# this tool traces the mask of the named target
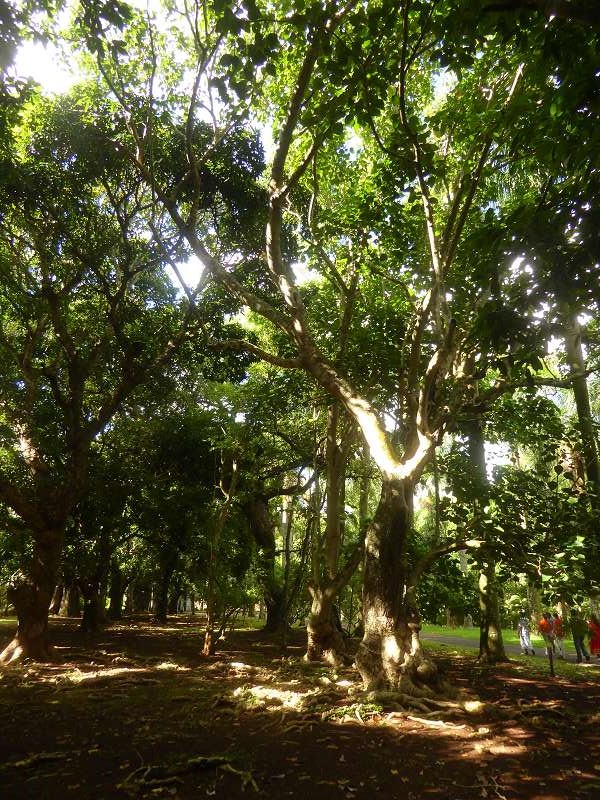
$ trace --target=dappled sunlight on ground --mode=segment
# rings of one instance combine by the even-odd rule
[[[261,686],[242,686],[233,691],[233,696],[243,702],[247,702],[248,706],[252,707],[256,705],[261,705],[266,710],[280,711],[282,707],[292,709],[298,710],[302,709],[308,697],[315,696],[318,690],[310,690],[303,692],[297,692],[290,689],[276,688]]]
[[[184,800],[214,797],[218,800],[245,800],[256,795],[275,800],[309,797],[313,800],[479,800],[485,798],[504,800],[591,800],[600,796],[599,685],[586,675],[574,680],[531,674],[518,662],[494,670],[477,666],[473,658],[438,652],[436,658],[447,679],[459,692],[459,698],[430,711],[398,707],[361,694],[356,671],[303,662],[304,636],[294,634],[284,655],[276,638],[254,631],[229,633],[215,657],[201,657],[202,633],[199,621],[152,627],[141,620],[107,629],[96,639],[77,634],[75,621],[52,621],[56,660],[47,664],[26,663],[0,674],[0,724],[12,734],[0,740],[0,784],[8,786],[7,798],[76,800],[169,797]]]
[[[118,667],[114,668],[110,668],[93,670],[88,672],[84,672],[78,668],[74,668],[64,672],[56,674],[53,679],[54,683],[62,680],[69,681],[74,684],[78,684],[88,680],[93,680],[98,678],[113,677],[125,674],[132,674],[146,672],[146,670],[140,668],[124,667]],[[43,677],[41,680],[44,681]]]

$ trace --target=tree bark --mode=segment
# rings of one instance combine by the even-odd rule
[[[175,562],[168,562],[162,566],[161,574],[159,580],[156,590],[154,609],[154,620],[159,623],[165,623],[167,619],[169,599],[169,587],[173,573],[175,569]]]
[[[480,623],[480,635],[479,660],[491,663],[496,663],[508,660],[503,643],[499,609],[498,586],[496,571],[496,563],[494,559],[490,558],[484,569],[480,572],[478,585],[479,591],[479,600],[481,616]]]
[[[55,590],[50,604],[49,613],[53,615],[58,615],[60,611],[64,594],[65,588],[64,584],[60,584],[55,587]]]
[[[170,588],[168,594],[167,613],[170,615],[174,615],[178,613],[178,608],[179,598],[181,595],[181,589],[179,584],[175,586]]]
[[[266,618],[263,630],[268,633],[280,634],[286,623],[286,600],[283,588],[274,581],[270,587],[265,587],[264,602],[266,610]]]
[[[485,541],[485,535],[480,535],[484,542],[481,553],[485,561],[481,568],[478,581],[480,614],[480,638],[479,659],[493,663],[508,660],[504,647],[502,636],[496,567],[496,559],[494,555],[492,543]],[[481,513],[489,488],[485,457],[485,444],[481,419],[478,415],[463,425],[468,438],[468,449],[476,484],[475,488],[474,513],[476,519]]]
[[[307,643],[306,660],[314,661],[322,658],[333,665],[347,662],[346,646],[338,615],[334,613],[334,604],[341,591],[351,578],[359,562],[359,558],[353,557],[343,568],[339,563],[344,531],[346,468],[351,445],[354,440],[354,427],[346,425],[340,417],[340,404],[334,401],[329,408],[326,454],[326,513],[325,532],[321,535],[318,481],[314,493],[316,504],[314,511],[315,522],[313,537],[312,579],[309,585],[312,602],[307,625]]]
[[[101,626],[101,616],[100,612],[101,604],[101,595],[99,586],[94,583],[91,583],[82,585],[82,592],[84,599],[84,603],[83,614],[80,629],[86,633],[95,633],[99,631]]]
[[[81,597],[80,589],[78,584],[75,580],[71,580],[66,586],[63,595],[60,611],[60,616],[79,618],[81,615],[80,603]]]
[[[217,598],[216,594],[217,584],[218,557],[221,538],[237,488],[238,473],[237,462],[233,459],[231,478],[229,485],[226,489],[222,476],[221,481],[221,489],[225,497],[216,521],[211,543],[208,573],[206,600],[206,625],[204,642],[202,654],[208,656],[214,655],[216,647],[215,627]]]
[[[384,479],[379,504],[365,540],[363,600],[364,635],[357,652],[356,663],[366,689],[386,689],[428,693],[430,685],[437,684],[437,668],[424,654],[419,636],[420,626],[419,615],[411,592],[407,592],[408,571],[407,548],[412,522],[414,483],[410,480],[396,480]]]
[[[334,605],[332,592],[324,591],[310,587],[312,602],[307,624],[307,648],[305,659],[309,661],[316,661],[323,660],[332,665],[339,665],[346,662],[346,646],[344,637]]]
[[[582,331],[575,312],[568,305],[563,304],[561,308],[567,359],[570,370],[574,397],[576,405],[579,431],[581,435],[582,451],[585,462],[585,470],[587,479],[592,485],[597,495],[600,493],[600,461],[598,453],[598,448],[586,375],[586,364],[581,342]]]
[[[43,661],[49,657],[50,649],[48,638],[48,616],[58,574],[64,533],[64,528],[58,528],[34,532],[34,541],[33,558],[28,574],[21,572],[15,573],[10,581],[7,593],[9,601],[14,605],[17,614],[18,624],[17,631],[13,639],[0,654],[0,664],[7,664],[26,656]]]
[[[111,564],[110,573],[109,604],[108,617],[112,620],[118,620],[122,619],[123,606],[124,596],[126,588],[126,583],[122,571],[114,560]]]
[[[249,522],[251,531],[258,549],[258,579],[261,585],[267,614],[264,630],[269,633],[281,633],[285,622],[285,594],[283,584],[276,578],[276,555],[275,526],[268,507],[269,500],[265,493],[256,491],[251,498],[242,504],[242,508]]]

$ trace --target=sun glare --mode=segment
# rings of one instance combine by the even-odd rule
[[[57,49],[49,45],[44,45],[39,42],[25,42],[18,50],[14,64],[15,71],[18,76],[35,80],[47,93],[63,93],[73,86],[77,79],[77,75],[64,63]]]

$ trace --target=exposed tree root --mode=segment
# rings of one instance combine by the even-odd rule
[[[33,755],[25,759],[5,765],[11,767],[23,767],[28,768],[68,758],[69,753],[63,752],[42,752]]]
[[[248,786],[258,793],[259,789],[250,771],[242,770],[235,768],[230,763],[226,763],[221,766],[222,771],[229,772],[240,777],[243,791]]]
[[[26,657],[36,661],[45,662],[52,660],[52,648],[45,644],[36,644],[36,646],[28,648],[24,645],[19,636],[15,636],[4,649],[0,654],[0,668],[23,662]]]
[[[10,642],[0,654],[0,667],[8,666],[21,660],[24,656],[23,649],[16,638]]]
[[[459,715],[479,713],[483,707],[482,703],[469,699],[462,700],[458,699],[454,700],[441,699],[424,692],[408,693],[400,691],[389,691],[372,691],[353,694],[354,704],[361,701],[367,704],[378,704],[394,713],[405,715],[418,712],[425,718],[437,717],[442,718]]]
[[[231,773],[240,777],[242,781],[242,788],[249,786],[258,792],[258,787],[251,772],[239,769],[233,766],[231,756],[199,756],[169,765],[154,765],[142,766],[131,772],[117,788],[136,793],[141,789],[165,787],[183,783],[180,776],[207,769],[216,769]]]
[[[441,728],[445,727],[453,729],[463,729],[467,727],[466,725],[462,724],[447,723],[440,719],[429,719],[413,716],[408,714],[406,718],[412,721],[417,722],[423,725],[431,727]]]

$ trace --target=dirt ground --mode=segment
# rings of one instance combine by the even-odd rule
[[[358,688],[356,672],[302,663],[302,636],[294,636],[284,656],[276,641],[257,631],[236,631],[221,643],[216,658],[202,659],[197,621],[181,619],[161,628],[141,619],[111,627],[92,640],[77,632],[77,620],[53,620],[51,626],[55,659],[49,664],[25,663],[0,672],[0,797],[4,800],[146,798],[296,798],[325,799],[471,800],[478,797],[511,800],[581,800],[600,797],[600,670],[582,668],[577,676],[552,679],[518,661],[490,671],[477,665],[474,658],[433,650],[448,681],[461,692],[455,703],[443,709],[404,710],[391,703],[351,694]]]

